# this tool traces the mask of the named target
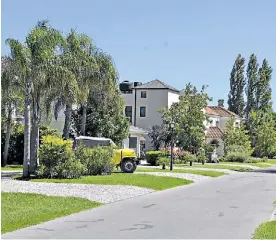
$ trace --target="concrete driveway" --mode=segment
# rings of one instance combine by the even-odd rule
[[[127,200],[106,205],[99,208],[50,221],[42,224],[3,235],[2,238],[33,238],[37,239],[46,238],[72,238],[76,239],[95,238],[130,238],[134,239],[149,238],[197,238],[206,239],[210,238],[215,239],[250,239],[256,227],[263,221],[267,221],[271,216],[273,209],[273,201],[276,200],[276,168],[271,168],[249,173],[238,173],[231,175],[225,176],[198,184],[180,187]]]

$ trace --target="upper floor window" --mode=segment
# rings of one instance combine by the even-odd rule
[[[126,106],[125,109],[125,115],[128,119],[129,118],[131,124],[132,122],[132,106]]]
[[[216,121],[216,127],[219,127],[219,121]]]
[[[146,107],[140,107],[140,117],[146,117]]]
[[[147,96],[146,91],[141,91],[141,98],[146,98]]]

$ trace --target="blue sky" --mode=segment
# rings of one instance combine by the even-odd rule
[[[208,93],[212,96],[214,104],[220,98],[227,100],[227,95],[229,91],[229,76],[236,56],[240,53],[248,60],[251,53],[257,54],[259,63],[266,57],[274,70],[271,86],[273,90],[274,109],[276,109],[276,32],[275,28],[276,18],[276,0],[189,0],[73,0],[2,0],[2,55],[10,53],[4,42],[6,38],[14,38],[24,41],[26,35],[38,20],[48,19],[51,25],[65,33],[69,32],[71,28],[75,29],[79,32],[88,34],[97,46],[112,55],[120,74],[121,81],[125,80],[146,82],[155,79],[159,79],[179,89],[184,88],[186,83],[190,82],[198,87],[204,84],[209,84]]]

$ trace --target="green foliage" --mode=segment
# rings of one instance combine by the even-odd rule
[[[258,65],[257,58],[255,54],[250,55],[250,59],[247,68],[247,84],[246,88],[247,100],[247,104],[245,112],[246,117],[248,120],[251,111],[256,109],[257,105],[256,98],[257,87],[258,79]]]
[[[129,133],[129,123],[128,119],[124,116],[124,103],[122,98],[117,90],[113,92],[114,93],[101,91],[96,93],[95,91],[90,93],[87,105],[87,113],[86,136],[93,136],[110,138],[117,144],[121,143],[121,141],[127,137]],[[72,119],[73,127],[78,134],[82,133],[81,132],[81,124],[82,108],[81,108],[72,113]]]
[[[230,90],[228,96],[228,100],[229,110],[240,116],[243,116],[244,112],[245,103],[244,100],[244,94],[245,80],[244,73],[245,63],[245,59],[239,54],[236,59],[233,67],[231,72],[230,81]]]
[[[153,165],[157,165],[157,161],[159,157],[165,156],[166,153],[163,151],[147,151],[146,154],[146,159],[149,164]]]
[[[189,162],[196,162],[197,158],[196,155],[192,154],[189,153],[189,154],[184,155],[183,159],[184,163]]]
[[[247,153],[247,155],[251,155],[252,153],[251,144],[249,138],[248,134],[247,136],[247,131],[245,130],[243,125],[242,125],[239,127],[235,127],[234,124],[234,118],[232,118],[227,122],[225,134],[224,134],[223,138],[224,144],[224,150],[226,154],[233,148],[233,145],[236,149],[236,147],[240,146],[241,149]]]
[[[259,70],[259,75],[257,84],[256,95],[256,103],[257,109],[261,110],[262,109],[270,109],[271,112],[272,108],[272,90],[270,86],[270,84],[272,76],[272,70],[271,66],[269,66],[267,59],[264,59],[261,67]]]
[[[110,147],[87,148],[82,145],[81,145],[76,149],[75,153],[76,159],[81,162],[84,166],[85,168],[84,175],[101,175],[105,173],[111,174],[114,168],[114,164],[113,159],[114,152],[112,148]]]
[[[41,165],[37,173],[38,177],[53,178],[79,178],[85,170],[83,165],[80,161],[75,159],[73,150],[72,149],[72,142],[68,140],[64,140],[60,138],[53,136],[45,136],[42,141],[43,143],[39,149]]]
[[[261,160],[261,162],[268,162],[268,157],[262,157]]]
[[[170,164],[170,159],[166,157],[161,157],[157,159],[156,164],[157,165],[162,166],[163,169],[165,169],[167,165],[168,167]]]
[[[219,159],[220,162],[225,162],[226,160],[225,156],[220,156]]]
[[[207,115],[201,110],[206,108],[209,100],[211,100],[205,91],[206,87],[207,86],[203,86],[201,90],[199,91],[193,86],[189,82],[179,98],[179,103],[173,103],[169,109],[164,109],[160,110],[163,117],[165,124],[169,124],[172,120],[175,122],[175,140],[177,140],[179,145],[182,149],[190,152],[195,153],[204,145],[205,139],[205,128],[204,121],[207,121]]]
[[[249,158],[248,154],[245,152],[228,152],[226,156],[226,161],[231,162],[246,162]]]
[[[151,143],[154,145],[155,149],[155,150],[159,150],[162,147],[166,146],[170,141],[170,139],[171,137],[167,127],[163,124],[159,125],[153,125],[149,132],[148,135],[151,139]]]

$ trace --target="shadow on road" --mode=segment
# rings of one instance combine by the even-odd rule
[[[275,174],[276,174],[276,168],[264,168],[262,169],[255,169],[250,172],[262,173]]]

